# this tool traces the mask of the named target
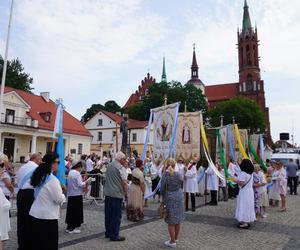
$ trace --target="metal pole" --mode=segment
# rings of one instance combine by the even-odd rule
[[[0,124],[2,120],[3,107],[4,105],[4,91],[6,75],[7,67],[7,61],[9,44],[10,36],[11,25],[13,10],[14,0],[12,0],[11,3],[10,13],[9,20],[7,35],[6,41],[6,45],[4,59],[4,63],[3,68],[1,85],[0,100]]]

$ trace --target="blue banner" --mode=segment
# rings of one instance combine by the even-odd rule
[[[58,168],[58,172],[57,170],[56,176],[62,185],[65,185],[66,183],[65,174],[65,170],[64,153],[64,141],[63,136],[61,133],[58,138],[57,149],[56,147],[56,152],[59,156],[59,163],[60,161]]]
[[[180,102],[178,102],[176,107],[175,120],[173,129],[172,134],[171,142],[169,148],[169,157],[171,157],[175,158],[176,152],[176,146],[174,144],[176,143],[174,143],[176,139],[177,130],[178,124],[178,117]]]

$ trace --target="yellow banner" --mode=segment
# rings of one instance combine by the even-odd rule
[[[249,159],[248,155],[246,153],[241,141],[239,130],[237,124],[234,124],[235,131],[237,140],[238,141],[239,149],[242,154],[244,158],[245,159]]]
[[[205,131],[203,124],[202,122],[201,124],[201,132],[203,141],[207,151],[209,154],[209,150],[208,143]]]

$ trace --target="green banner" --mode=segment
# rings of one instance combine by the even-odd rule
[[[261,167],[264,172],[267,172],[267,168],[265,164],[259,157],[256,151],[252,145],[250,141],[250,140],[249,138],[248,143],[250,151],[254,157],[256,161]]]

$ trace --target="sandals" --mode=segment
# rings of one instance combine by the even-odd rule
[[[250,228],[250,224],[246,223],[244,224],[240,224],[239,223],[238,228],[243,229],[249,229]]]

